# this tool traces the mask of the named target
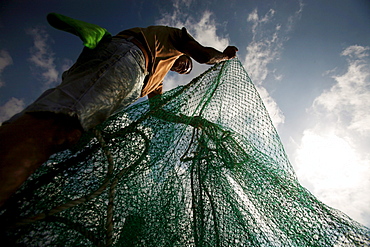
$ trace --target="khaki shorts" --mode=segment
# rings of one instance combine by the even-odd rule
[[[140,96],[143,85],[144,79],[147,73],[145,69],[145,58],[141,50],[134,44],[124,39],[117,38],[113,38],[108,40],[104,40],[93,50],[85,48],[76,62],[71,68],[63,73],[61,84],[55,88],[50,89],[43,93],[36,101],[26,108],[23,112],[38,112],[42,111],[67,114],[67,115],[78,118],[83,129],[88,130],[101,123],[116,112],[128,106],[137,100]]]

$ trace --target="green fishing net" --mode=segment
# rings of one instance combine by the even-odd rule
[[[79,146],[74,149],[57,154],[41,167],[7,203],[1,212],[2,234],[9,244],[24,246],[341,246],[366,246],[370,244],[370,230],[340,212],[325,205],[299,184],[276,131],[256,90],[239,60],[234,59],[216,65],[186,85],[178,87],[157,98],[137,104],[115,115],[95,130],[85,135]]]

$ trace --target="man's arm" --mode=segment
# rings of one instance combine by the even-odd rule
[[[229,46],[222,52],[219,51],[211,47],[205,47],[198,43],[197,41],[193,40],[189,40],[184,44],[184,48],[183,52],[191,57],[199,63],[203,63],[212,65],[220,62],[226,60],[228,60],[235,57],[238,50],[235,46]]]

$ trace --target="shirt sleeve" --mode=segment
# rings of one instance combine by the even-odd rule
[[[190,41],[195,41],[195,39],[188,33],[186,28],[184,27],[178,32],[176,32],[177,35],[175,39],[174,44],[173,44],[175,48],[179,51],[183,53],[185,53],[186,48],[186,44]]]
[[[163,93],[163,81],[157,88],[148,94],[148,98],[151,99],[149,98],[155,97],[155,96]]]

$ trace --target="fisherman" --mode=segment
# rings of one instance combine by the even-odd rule
[[[48,22],[56,28],[76,34],[84,41],[85,47],[74,65],[62,74],[62,83],[55,88],[47,90],[33,103],[20,113],[16,115],[0,127],[0,207],[16,191],[31,174],[53,154],[71,147],[77,143],[84,131],[88,131],[104,121],[113,114],[135,102],[138,98],[147,96],[151,98],[162,93],[163,79],[170,70],[182,74],[188,74],[192,69],[192,58],[199,63],[213,64],[236,57],[238,49],[233,46],[229,46],[222,52],[210,47],[205,47],[200,44],[189,34],[185,28],[180,29],[166,26],[150,26],[146,28],[134,28],[123,31],[112,37],[106,30],[98,26],[53,13],[48,15]]]

